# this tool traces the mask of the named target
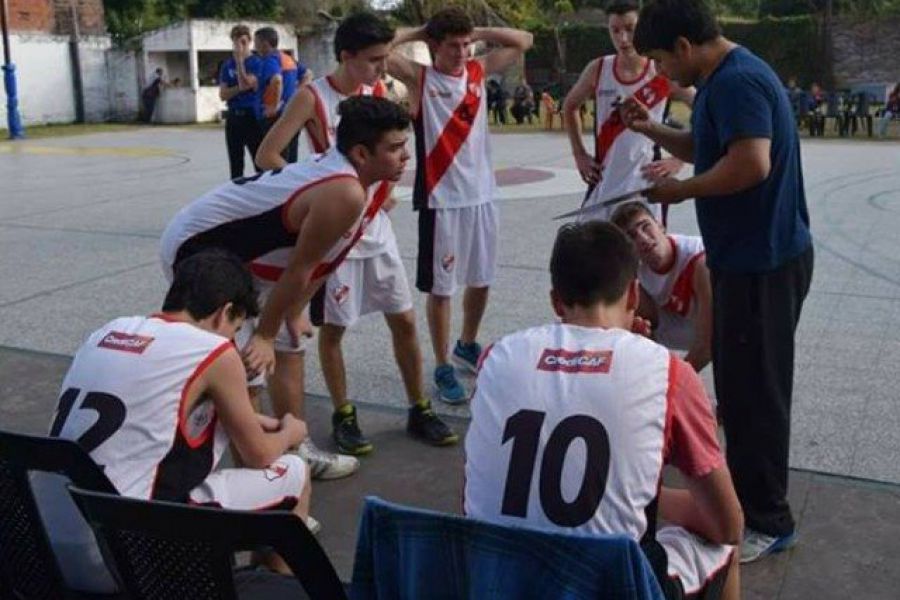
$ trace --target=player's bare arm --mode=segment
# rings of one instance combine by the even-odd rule
[[[636,316],[646,320],[650,323],[651,329],[654,330],[659,326],[659,310],[657,304],[643,286],[640,286],[639,304],[635,312]]]
[[[497,74],[503,72],[520,60],[521,56],[533,46],[533,34],[519,29],[493,27],[487,28],[475,27],[472,36],[472,42],[481,41],[502,46],[492,50],[479,59],[482,63],[487,74]]]
[[[307,436],[306,424],[289,414],[281,420],[257,414],[252,407],[246,388],[246,371],[236,349],[229,349],[222,353],[191,386],[188,392],[190,400],[185,410],[190,411],[197,400],[205,395],[209,395],[214,403],[218,418],[245,465],[251,468],[266,468],[289,448],[298,444]]]
[[[563,103],[564,122],[575,162],[582,179],[589,185],[595,185],[601,180],[601,166],[585,147],[582,136],[582,124],[580,116],[580,109],[593,95],[594,91],[593,86],[597,76],[597,71],[601,58],[593,60],[585,67],[576,83],[566,96]]]
[[[292,138],[309,122],[315,119],[315,98],[310,88],[303,87],[291,99],[280,117],[268,132],[262,142],[257,152],[255,159],[256,164],[263,169],[273,169],[285,167],[287,163],[280,153],[289,143]]]
[[[712,543],[736,545],[740,543],[743,530],[743,514],[735,493],[728,468],[724,465],[699,478],[687,478],[687,489],[679,490],[665,487],[661,489],[659,502],[660,516],[664,521],[681,526]]]
[[[270,93],[275,100],[274,104],[270,105],[268,104],[264,106],[264,116],[267,118],[272,118],[277,114],[278,106],[282,95],[283,85],[282,76],[279,74],[272,76],[266,90],[272,90]]]
[[[755,186],[764,181],[769,174],[771,166],[770,155],[771,141],[767,138],[745,138],[736,140],[729,144],[726,154],[710,169],[702,174],[682,181],[671,178],[659,181],[647,194],[650,201],[669,204],[676,203],[688,198],[735,194]]]
[[[632,97],[625,99],[620,108],[620,113],[626,126],[636,132],[641,133],[660,145],[674,156],[686,162],[693,162],[694,156],[692,134],[688,131],[681,131],[653,121],[646,107],[636,99]]]
[[[408,100],[411,114],[418,112],[420,79],[423,69],[423,65],[406,57],[396,50],[398,46],[416,41],[427,41],[424,26],[416,28],[404,28],[399,30],[391,44],[391,51],[387,60],[387,72],[393,77],[401,81],[406,87],[408,91]]]
[[[302,310],[323,282],[324,277],[311,282],[312,272],[337,242],[354,224],[365,206],[366,192],[355,178],[343,177],[314,187],[305,193],[291,207],[288,217],[291,223],[299,225],[297,241],[284,271],[269,296],[260,316],[257,329],[244,350],[244,359],[249,371],[270,373],[274,366],[274,339],[282,321],[291,309]]]
[[[711,361],[712,319],[712,295],[709,271],[705,261],[705,256],[697,259],[692,279],[694,300],[696,304],[696,311],[694,341],[684,359],[693,367],[695,371],[699,372]]]

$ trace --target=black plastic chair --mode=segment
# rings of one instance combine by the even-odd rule
[[[67,589],[44,527],[31,486],[29,472],[48,472],[63,475],[80,487],[116,493],[115,489],[100,469],[75,441],[0,431],[0,598],[39,600],[46,599],[108,597],[87,595]]]
[[[270,547],[282,557],[311,599],[346,600],[344,588],[328,558],[312,534],[295,514],[284,511],[239,511],[155,501],[145,501],[73,488],[69,492],[93,529],[99,542],[114,563],[126,592],[134,599],[161,600],[190,598],[194,600],[233,600],[237,598],[233,565],[234,552]]]

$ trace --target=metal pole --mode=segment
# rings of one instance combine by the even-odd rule
[[[4,75],[4,85],[7,98],[7,118],[8,134],[10,139],[21,139],[25,137],[18,109],[18,103],[15,67],[11,60],[10,43],[8,31],[7,5],[5,0],[0,0],[0,29],[2,29],[2,35],[4,62],[2,68]]]
[[[85,123],[84,93],[79,48],[79,36],[80,38],[79,26],[75,3],[75,0],[70,0],[70,15],[72,27],[70,34],[70,54],[72,62],[72,76],[74,96],[75,118],[76,123]]]

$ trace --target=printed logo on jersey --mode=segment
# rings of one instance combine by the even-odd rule
[[[274,481],[285,476],[288,470],[288,466],[280,462],[275,462],[264,470],[264,476],[269,481]]]
[[[428,95],[432,98],[442,97],[443,98],[448,98],[452,95],[450,91],[435,89],[437,88],[430,88],[428,91]]]
[[[187,432],[192,440],[202,435],[207,428],[213,423],[215,416],[214,406],[211,400],[207,400],[200,403],[194,411],[189,416],[187,426]]]
[[[455,256],[452,254],[446,254],[441,260],[441,265],[445,272],[449,272],[453,269],[455,261]]]
[[[98,344],[99,347],[138,354],[142,354],[149,346],[153,342],[155,338],[147,336],[143,336],[113,331],[102,338]]]
[[[350,290],[349,286],[345,285],[341,285],[333,290],[332,295],[335,302],[340,306],[344,304],[348,300]]]
[[[613,352],[609,350],[598,351],[584,350],[572,352],[562,349],[555,349],[545,348],[536,366],[538,370],[553,372],[576,373],[608,373],[611,365]]]

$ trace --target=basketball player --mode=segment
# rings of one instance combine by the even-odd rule
[[[426,309],[436,365],[434,379],[441,399],[450,403],[463,403],[467,397],[448,359],[450,336],[451,299],[460,284],[466,286],[463,302],[463,328],[453,352],[454,361],[464,369],[474,373],[481,348],[476,339],[496,271],[498,228],[498,216],[494,201],[496,186],[492,165],[487,116],[485,81],[487,75],[501,73],[519,60],[532,43],[532,35],[525,31],[502,28],[474,28],[470,18],[459,8],[449,8],[436,13],[422,28],[400,31],[394,41],[394,46],[413,41],[426,41],[434,58],[432,67],[419,64],[394,51],[388,59],[388,72],[407,86],[416,132],[417,171],[414,193],[414,208],[419,211],[419,246],[417,262],[417,288],[428,295]],[[479,41],[500,46],[475,60],[469,57],[472,44]]]
[[[77,352],[64,381],[49,435],[78,441],[122,495],[144,499],[211,504],[234,509],[290,508],[302,519],[308,518],[310,492],[308,468],[300,457],[287,451],[306,437],[306,425],[289,414],[279,420],[255,413],[247,395],[245,368],[231,340],[243,321],[258,313],[257,295],[249,272],[236,256],[213,250],[198,253],[180,263],[159,314],[117,318],[91,334]],[[48,479],[41,479],[39,487],[50,536],[65,571],[80,590],[109,591],[114,588],[90,533],[62,489],[50,496]],[[237,451],[245,468],[215,470],[229,441]]]
[[[712,295],[709,270],[706,266],[702,237],[667,234],[664,227],[659,224],[645,204],[638,202],[629,202],[616,209],[609,220],[627,233],[635,244],[641,263],[638,272],[641,295],[638,314],[650,321],[655,340],[668,348],[687,351],[683,359],[699,373],[711,361],[712,311]]]
[[[738,598],[738,565],[733,545],[741,540],[742,512],[717,442],[715,421],[701,383],[693,369],[655,342],[628,331],[638,302],[637,254],[624,232],[609,223],[593,221],[562,227],[551,255],[552,305],[561,322],[518,332],[497,342],[483,357],[472,402],[472,420],[466,439],[465,514],[490,521],[590,534],[625,534],[640,542],[667,597]],[[672,464],[684,474],[687,489],[676,490],[660,485],[663,464]]]
[[[395,358],[405,385],[410,406],[407,427],[410,434],[436,445],[454,444],[459,439],[433,412],[424,393],[422,378],[422,357],[416,330],[415,317],[405,271],[385,204],[375,215],[362,237],[316,295],[311,306],[313,324],[319,326],[319,356],[325,381],[334,405],[332,420],[334,440],[341,451],[350,454],[367,454],[374,447],[360,430],[355,408],[347,399],[346,373],[341,345],[344,332],[362,316],[371,312],[382,312],[392,335]],[[297,94],[264,140],[257,155],[257,163],[264,168],[280,168],[286,164],[281,155],[283,148],[302,129],[306,129],[313,152],[323,152],[334,145],[337,126],[339,122],[338,105],[351,94],[385,96],[385,89],[381,80],[394,31],[387,22],[372,13],[362,12],[350,16],[341,23],[335,34],[334,47],[339,66],[330,74],[314,80]],[[298,416],[303,414],[302,395],[272,400],[278,408],[289,407]],[[270,388],[273,398],[285,391],[302,390],[302,386],[290,381]],[[276,370],[276,374],[295,379],[303,366]],[[385,182],[369,190],[373,194],[390,195],[390,185]],[[265,276],[265,270],[258,268],[258,275]]]
[[[694,90],[680,88],[658,73],[653,61],[637,53],[632,42],[640,8],[636,0],[613,0],[606,8],[609,35],[617,54],[599,57],[588,64],[563,102],[564,120],[576,165],[583,179],[591,188],[585,204],[589,206],[597,202],[646,188],[652,180],[676,174],[684,163],[674,157],[653,162],[658,157],[653,143],[644,136],[627,129],[622,122],[617,109],[619,102],[635,95],[649,107],[653,120],[662,121],[670,98],[691,104]],[[595,146],[593,155],[589,154],[584,145],[579,110],[590,99],[594,100],[596,113],[594,137]],[[594,211],[589,218],[608,220],[612,209]],[[651,209],[654,217],[662,222],[660,206],[654,204]]]

